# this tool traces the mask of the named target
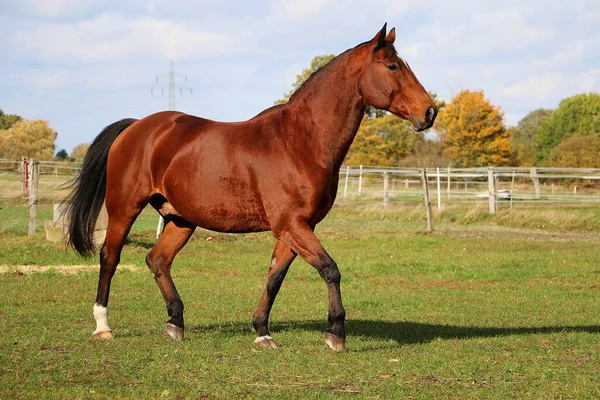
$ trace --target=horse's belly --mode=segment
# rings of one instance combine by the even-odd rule
[[[258,232],[270,230],[270,225],[265,216],[255,211],[246,208],[232,209],[228,207],[219,206],[215,206],[202,210],[194,216],[190,216],[190,221],[203,228],[221,232],[238,233]]]
[[[270,225],[259,199],[253,196],[242,196],[225,192],[221,190],[215,189],[192,194],[180,195],[175,193],[166,197],[177,213],[190,222],[200,227],[214,231],[235,233],[256,232],[270,230]]]

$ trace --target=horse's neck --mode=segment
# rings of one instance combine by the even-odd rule
[[[310,152],[317,156],[319,163],[328,168],[339,169],[357,132],[366,108],[358,89],[358,81],[360,74],[359,67],[352,70],[344,63],[339,60],[330,71],[323,71],[321,76],[316,76],[296,93],[287,106],[295,110],[294,124],[301,126],[305,136],[300,139],[304,147],[308,147]]]

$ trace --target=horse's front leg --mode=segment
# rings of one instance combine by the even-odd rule
[[[328,317],[329,327],[324,333],[325,342],[333,351],[341,351],[345,350],[345,311],[342,303],[340,287],[341,275],[336,263],[327,253],[315,235],[311,226],[303,220],[296,220],[287,226],[279,235],[279,239],[283,241],[289,245],[293,251],[300,255],[303,259],[316,269],[327,285],[329,297],[329,308]]]
[[[269,327],[269,317],[272,306],[288,270],[296,255],[287,244],[278,240],[273,251],[270,264],[269,271],[266,278],[265,287],[258,306],[253,318],[253,326],[257,333],[257,337],[254,342],[258,346],[269,348],[278,348],[270,334]]]

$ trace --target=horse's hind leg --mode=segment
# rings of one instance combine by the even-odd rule
[[[270,335],[269,328],[269,315],[273,304],[288,270],[296,255],[284,242],[278,240],[274,249],[268,274],[266,280],[265,287],[258,306],[253,318],[253,325],[257,333],[257,337],[254,342],[258,346],[269,348],[276,348],[277,346]]]
[[[165,219],[165,227],[159,239],[146,257],[146,262],[154,277],[164,298],[167,307],[167,311],[170,318],[166,325],[166,331],[174,340],[182,340],[184,335],[183,302],[182,302],[172,279],[170,271],[172,263],[176,255],[185,245],[195,230],[196,226],[180,218]]]
[[[100,252],[100,269],[96,301],[94,307],[93,312],[97,327],[93,334],[96,338],[112,338],[112,331],[109,325],[108,318],[108,303],[111,281],[120,260],[120,255],[124,245],[125,239],[135,220],[143,208],[142,207],[131,208],[128,213],[119,212],[119,214],[109,213],[106,237],[105,241]]]

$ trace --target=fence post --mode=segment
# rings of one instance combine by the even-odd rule
[[[359,180],[358,193],[360,196],[362,191],[363,175],[363,165],[360,165],[359,170]]]
[[[384,207],[386,207],[388,206],[389,198],[389,174],[386,172],[384,172],[384,180],[383,197]]]
[[[349,177],[349,166],[346,166],[345,181],[344,186],[343,197],[345,198],[347,194],[348,185]]]
[[[28,235],[34,235],[36,231],[37,225],[37,213],[38,195],[39,173],[39,162],[36,160],[32,160],[31,163],[30,179],[29,192],[29,220]]]
[[[428,231],[431,232],[433,231],[433,223],[431,205],[429,193],[428,183],[428,179],[426,169],[421,169],[421,177],[423,185],[424,194],[424,198],[426,210],[427,220]]]
[[[450,199],[451,185],[451,169],[449,166],[447,169],[448,176],[447,177],[447,198]]]
[[[441,211],[441,182],[440,169],[438,166],[436,171],[437,173],[437,203],[438,211]]]
[[[488,167],[488,178],[489,200],[489,211],[491,215],[495,215],[496,211],[496,193],[495,176],[494,171],[492,167]]]
[[[28,161],[27,157],[22,157],[21,162],[22,183],[22,191],[23,195],[26,195],[28,190],[29,171],[28,165]]]
[[[530,175],[532,180],[534,184],[536,195],[536,199],[539,199],[541,196],[541,191],[539,179],[537,173],[537,171],[536,167],[532,167],[531,169],[530,167]]]
[[[164,226],[164,219],[161,214],[161,216],[159,216],[159,219],[157,225],[156,236],[157,240],[159,238],[163,230]]]
[[[514,170],[512,173],[511,187],[510,192],[510,209],[512,210],[513,205],[514,191],[515,176],[516,174]]]

